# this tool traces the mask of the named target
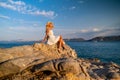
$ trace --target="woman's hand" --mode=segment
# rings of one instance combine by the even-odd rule
[[[45,43],[45,40],[42,40],[41,43]]]

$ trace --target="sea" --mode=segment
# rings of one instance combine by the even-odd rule
[[[120,65],[120,41],[114,42],[116,41],[112,42],[75,42],[67,41],[66,44],[67,44],[76,51],[79,58],[83,58],[90,59],[95,58],[99,59],[104,62],[112,62],[116,63]],[[27,45],[31,45],[35,43],[34,41],[32,42],[0,42],[0,48],[9,48],[17,46]]]

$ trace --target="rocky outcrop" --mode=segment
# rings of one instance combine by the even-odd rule
[[[77,56],[76,52],[67,45],[66,44],[64,49],[61,49],[61,52],[59,52],[56,45],[52,45],[52,46],[45,44],[39,43],[35,43],[35,44],[31,46],[29,45],[24,46],[16,47],[5,49],[0,49],[0,80],[119,80],[120,78],[120,66],[114,63],[103,63],[99,61],[101,60],[95,59],[87,59],[77,58]]]
[[[120,78],[120,66],[112,62],[108,63],[104,63],[97,59],[90,59],[92,60],[88,59],[90,60],[86,59],[79,59],[82,66],[84,66],[84,67],[87,71],[92,80],[119,80]]]

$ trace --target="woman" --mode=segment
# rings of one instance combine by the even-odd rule
[[[47,22],[46,27],[45,37],[44,37],[43,41],[44,43],[47,39],[47,44],[51,45],[56,44],[57,44],[58,48],[59,53],[62,46],[63,49],[64,47],[64,45],[65,43],[61,35],[56,37],[53,32],[53,29],[54,27],[52,22]]]

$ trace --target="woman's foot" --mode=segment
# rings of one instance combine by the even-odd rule
[[[64,44],[63,47],[64,50],[67,49],[67,48]]]
[[[63,40],[63,45],[65,45],[65,42]]]

